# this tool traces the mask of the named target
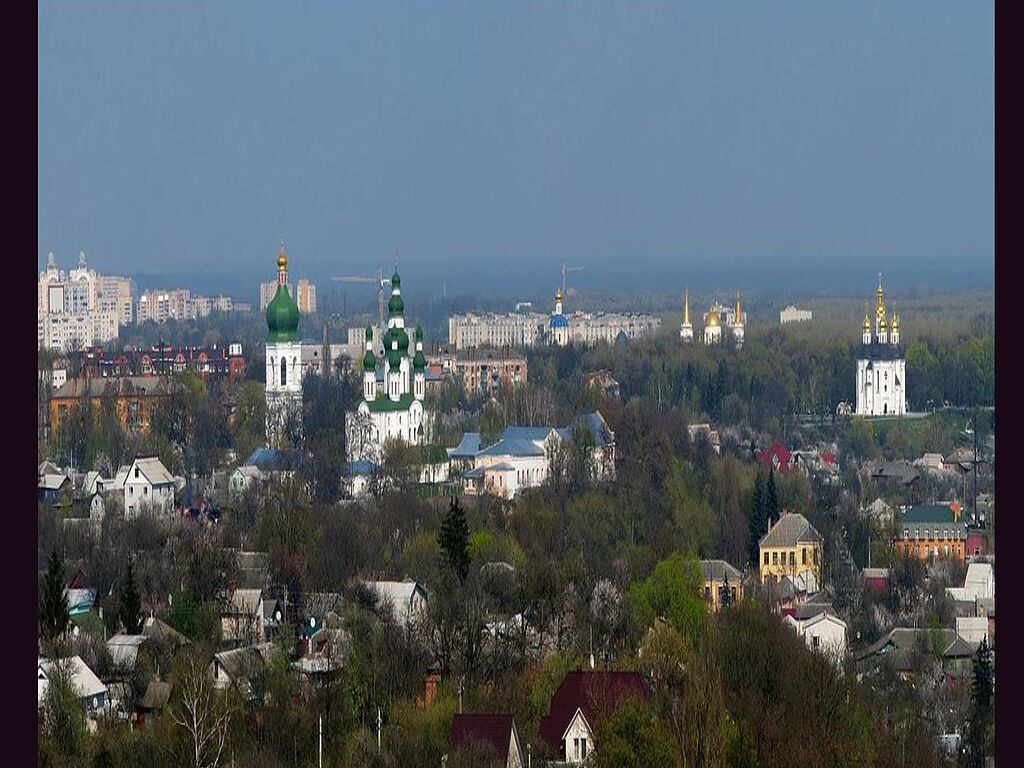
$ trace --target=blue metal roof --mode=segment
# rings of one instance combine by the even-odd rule
[[[561,314],[557,314],[552,316],[550,320],[550,327],[555,328],[567,328],[569,324],[565,316]]]
[[[366,460],[361,460],[357,461],[352,461],[348,462],[348,472],[350,476],[369,476],[372,472],[374,468],[373,462]]]
[[[461,442],[449,453],[450,457],[460,459],[473,458],[480,450],[480,433],[468,432],[463,435]]]
[[[534,440],[518,438],[503,438],[493,445],[481,451],[478,455],[483,456],[541,456],[545,455],[545,451],[543,447],[538,445]]]
[[[513,439],[536,440],[542,440],[546,439],[552,430],[552,427],[538,427],[508,426],[503,432],[501,436],[501,440]]]

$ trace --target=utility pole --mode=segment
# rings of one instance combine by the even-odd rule
[[[319,730],[318,749],[318,768],[323,768],[322,755],[322,727],[323,723],[321,714],[318,719]],[[378,749],[379,751],[379,744]]]
[[[381,728],[382,724],[381,711],[380,707],[378,707],[377,728],[377,740],[378,754],[381,750]]]

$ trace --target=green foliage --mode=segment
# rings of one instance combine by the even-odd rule
[[[127,634],[139,634],[142,628],[141,601],[134,575],[133,561],[130,557],[127,562],[124,580],[119,596],[119,615]]]
[[[767,531],[767,510],[765,504],[765,485],[763,473],[759,468],[754,483],[749,516],[749,545],[748,562],[752,563],[757,567],[759,554],[759,542]]]
[[[868,457],[873,455],[875,448],[873,423],[860,416],[856,416],[851,419],[847,432],[848,448],[854,455]]]
[[[51,662],[46,692],[41,705],[43,713],[38,742],[41,764],[57,766],[84,766],[89,744],[84,709],[72,684],[72,670],[68,659],[56,659]]]
[[[663,725],[655,720],[647,706],[634,699],[628,699],[608,718],[598,719],[595,740],[600,747],[593,751],[595,765],[599,768],[661,768],[677,764],[676,751]]]
[[[39,630],[44,642],[51,652],[66,637],[69,621],[69,608],[65,589],[63,560],[55,546],[49,555],[46,574],[40,590],[39,607]]]
[[[646,628],[652,626],[656,617],[662,617],[693,644],[698,645],[703,632],[703,620],[707,612],[706,604],[701,595],[703,583],[698,561],[696,556],[685,557],[678,553],[674,553],[666,559],[658,563],[653,572],[648,578],[631,588],[630,596],[634,611],[635,622],[638,628]]]
[[[255,381],[246,381],[241,385],[235,399],[234,418],[232,428],[232,436],[234,449],[240,461],[244,461],[251,453],[266,442],[266,398],[264,385]]]
[[[777,523],[781,514],[781,508],[773,470],[769,469],[768,480],[765,495],[765,510],[766,518],[771,526]]]
[[[466,520],[465,513],[457,497],[452,496],[449,509],[443,521],[438,534],[438,545],[446,563],[458,577],[460,581],[465,581],[469,570],[470,559],[468,526]]]

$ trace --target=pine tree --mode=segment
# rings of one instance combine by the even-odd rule
[[[971,717],[967,735],[967,766],[984,766],[987,727],[991,718],[991,710],[993,679],[990,648],[985,637],[978,647],[974,661],[971,691]]]
[[[780,506],[773,472],[770,468],[768,479],[765,501],[765,518],[772,526],[779,521],[781,514]]]
[[[749,555],[750,561],[757,566],[759,553],[759,543],[767,529],[765,512],[764,489],[764,477],[759,468],[754,484],[749,524]]]
[[[120,599],[120,618],[128,634],[140,634],[142,625],[141,614],[141,601],[134,577],[132,560],[129,558],[126,571],[124,583],[121,590]]]
[[[444,519],[438,535],[438,543],[447,563],[458,576],[461,582],[468,576],[470,559],[468,545],[469,534],[465,513],[457,499],[453,495],[450,505],[449,510]]]
[[[42,638],[51,648],[64,638],[70,621],[68,604],[64,581],[64,563],[54,546],[48,559],[48,568],[40,595],[39,612],[39,627]]]
[[[723,592],[720,601],[720,608],[728,608],[731,604],[731,591],[728,576],[728,572],[724,573],[723,585]]]

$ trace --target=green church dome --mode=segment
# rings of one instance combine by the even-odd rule
[[[299,309],[284,284],[279,284],[276,294],[265,310],[268,329],[268,342],[292,342],[297,340],[297,333],[299,322]]]
[[[389,315],[402,315],[404,312],[404,302],[401,295],[393,295],[389,301],[388,306]]]
[[[408,351],[409,345],[409,339],[408,335],[404,329],[398,328],[395,332],[395,336],[397,339],[398,349],[403,355]]]
[[[388,361],[390,369],[397,372],[400,368],[402,355],[396,350],[391,350],[388,354]]]
[[[364,371],[368,372],[372,372],[376,370],[376,362],[374,354],[371,350],[367,350],[363,359],[363,363]]]
[[[413,363],[415,371],[424,371],[426,364],[424,355],[422,351],[417,351],[414,357]]]

